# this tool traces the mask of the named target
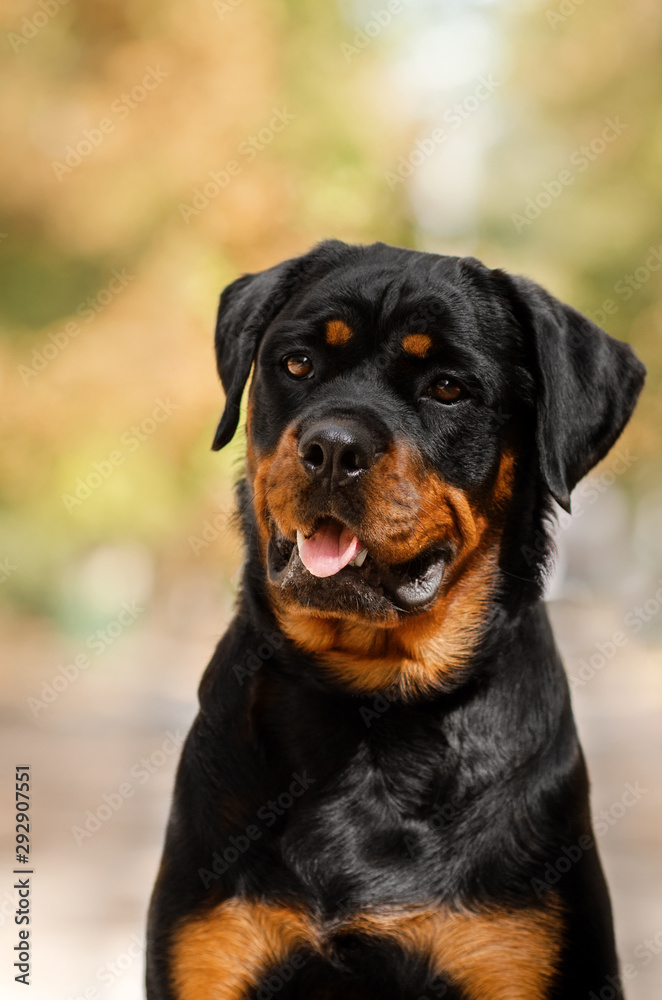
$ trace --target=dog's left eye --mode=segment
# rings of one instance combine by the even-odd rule
[[[465,395],[465,389],[458,383],[449,378],[441,378],[429,387],[427,391],[428,395],[440,402],[448,404],[456,402]]]
[[[283,359],[283,363],[286,370],[291,377],[297,379],[302,379],[310,377],[313,373],[313,365],[311,359],[302,354],[294,354]]]

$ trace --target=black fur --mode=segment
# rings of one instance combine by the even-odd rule
[[[568,687],[540,595],[549,552],[547,525],[553,498],[568,510],[570,492],[580,478],[605,455],[631,416],[645,373],[632,351],[529,281],[490,270],[471,258],[442,257],[384,246],[352,247],[329,241],[300,258],[234,282],[221,296],[215,346],[227,403],[213,446],[227,444],[237,427],[241,395],[254,363],[251,436],[260,453],[271,453],[293,418],[305,424],[327,413],[348,413],[410,443],[446,481],[475,497],[488,488],[505,441],[514,434],[519,445],[515,488],[500,551],[498,590],[464,680],[428,696],[404,700],[390,691],[363,697],[343,687],[279,630],[271,607],[248,483],[238,486],[247,556],[236,614],[215,652],[200,685],[200,710],[182,753],[164,854],[150,912],[147,980],[149,1000],[176,1000],[169,976],[169,943],[181,922],[234,896],[306,906],[330,927],[366,908],[394,905],[515,908],[547,901],[551,888],[560,894],[565,911],[564,953],[551,1000],[583,1000],[617,974],[609,900],[591,830],[586,771],[571,712]],[[389,941],[339,933],[326,958],[302,951],[295,968],[265,970],[274,997],[324,997],[463,1000],[462,987]],[[443,360],[427,365],[395,357],[393,335],[431,331],[444,345]],[[423,395],[424,385],[444,371],[467,386],[468,396],[445,408]],[[339,315],[356,331],[356,342],[337,352],[323,347],[323,322]],[[283,355],[304,350],[316,363],[314,379],[293,383],[280,366]],[[571,860],[569,869],[551,881],[559,858]],[[271,809],[281,795],[291,806]]]

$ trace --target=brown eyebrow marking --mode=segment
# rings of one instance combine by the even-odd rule
[[[426,334],[408,334],[402,340],[402,346],[405,352],[421,358],[425,357],[429,352],[433,345],[432,338]]]
[[[346,344],[351,340],[354,334],[350,327],[341,320],[335,319],[327,322],[326,326],[325,335],[326,342],[330,345],[339,346]]]

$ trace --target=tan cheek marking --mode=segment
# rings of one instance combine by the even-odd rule
[[[353,332],[349,326],[341,320],[334,319],[327,322],[326,326],[325,335],[326,342],[330,345],[335,346],[341,346],[349,342],[353,336]]]
[[[563,926],[560,907],[555,901],[548,909],[496,910],[480,913],[426,912],[410,915],[394,914],[364,914],[351,924],[354,930],[394,937],[407,950],[430,955],[435,972],[449,974],[460,986],[469,1000],[541,1000],[548,996],[558,969],[562,946]]]
[[[263,973],[273,966],[281,964],[297,949],[317,945],[317,935],[311,922],[300,912],[285,907],[232,898],[204,916],[192,919],[181,926],[175,937],[172,948],[172,979],[176,1000],[241,1000],[258,984]]]
[[[514,453],[509,449],[505,449],[501,456],[499,467],[493,491],[493,501],[496,507],[500,510],[505,510],[512,499],[515,482],[515,466],[516,462]]]
[[[264,557],[269,536],[268,514],[282,515],[279,520],[280,525],[285,533],[292,533],[298,525],[293,523],[291,515],[292,499],[305,485],[305,475],[298,459],[298,449],[296,436],[293,429],[289,428],[284,433],[274,454],[252,458],[249,480],[253,495],[252,501],[256,517],[261,548]]]
[[[408,334],[402,340],[402,347],[406,353],[422,358],[426,357],[432,347],[432,339],[429,335],[423,334]]]

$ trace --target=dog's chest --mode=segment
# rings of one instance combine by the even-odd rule
[[[416,771],[413,767],[395,774],[388,760],[377,759],[363,746],[342,771],[327,777],[324,787],[317,789],[293,811],[280,836],[278,848],[284,864],[318,900],[323,910],[396,901],[422,901],[429,897],[431,887],[428,872],[441,835],[436,810],[430,806],[434,771],[429,765]],[[443,881],[443,872],[437,870],[434,879]]]
[[[272,784],[279,788],[293,773],[306,776],[309,786],[268,835],[279,869],[275,879],[284,876],[304,898],[314,899],[323,913],[351,906],[428,903],[431,899],[454,899],[480,862],[474,840],[486,823],[485,803],[480,796],[460,794],[460,781],[466,789],[474,752],[461,735],[462,726],[447,714],[382,700],[378,714],[373,704],[367,714],[355,699],[316,698],[304,690],[279,690],[263,685],[263,697],[270,710],[264,718],[265,760],[277,760],[283,768]]]

